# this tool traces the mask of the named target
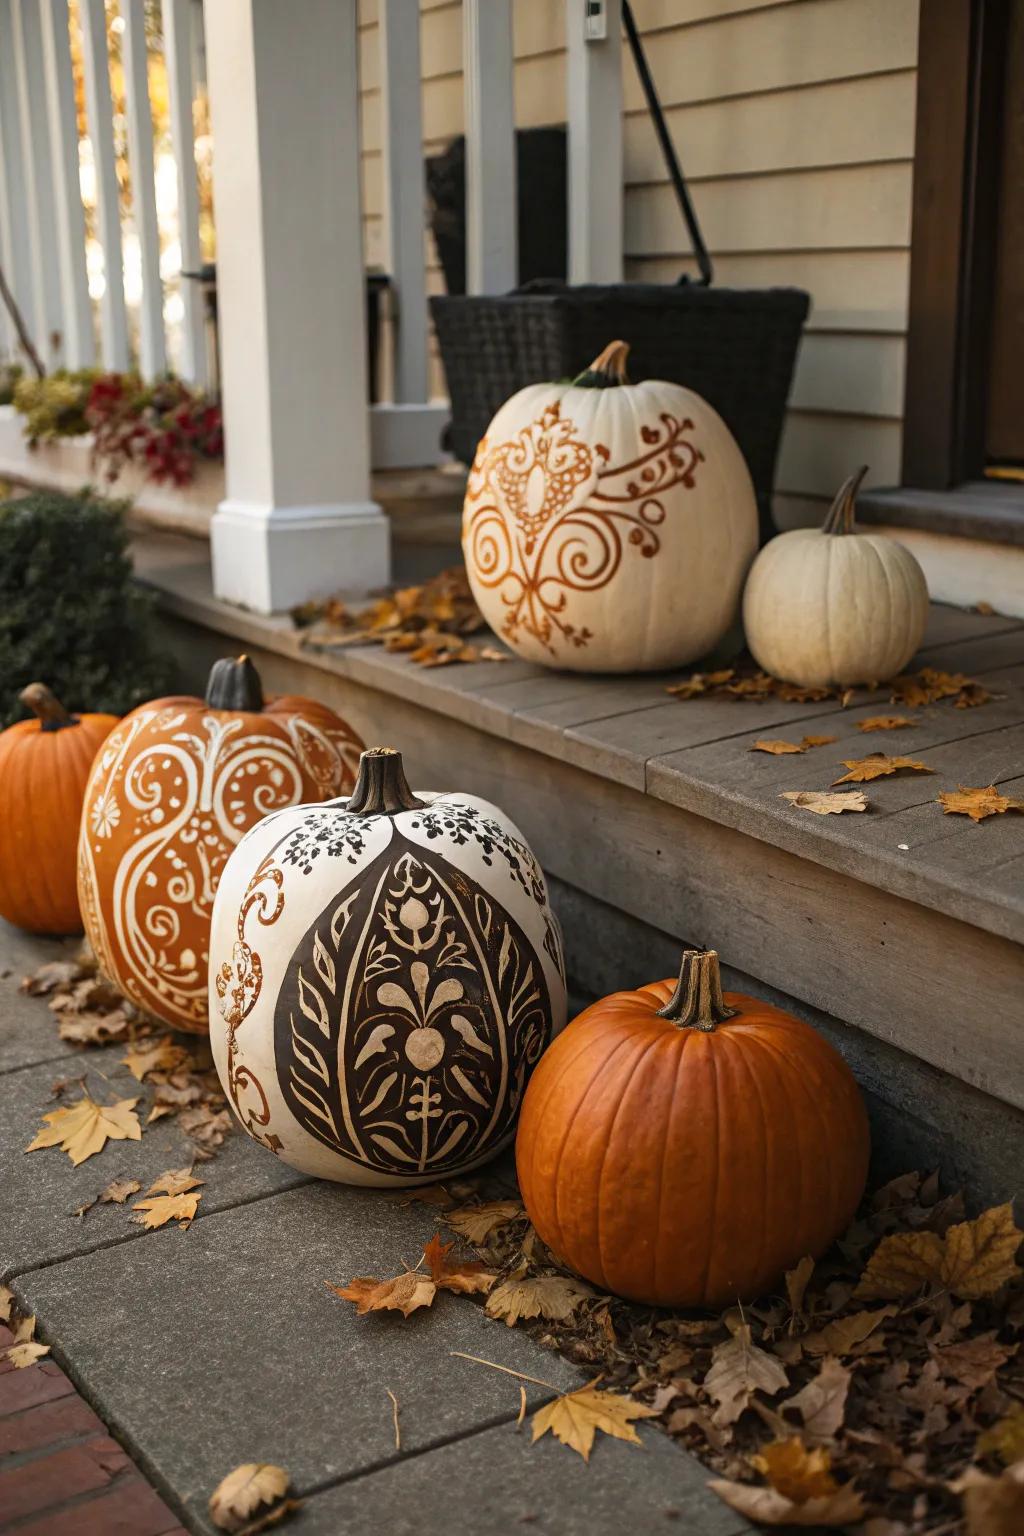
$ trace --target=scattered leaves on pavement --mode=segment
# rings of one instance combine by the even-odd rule
[[[328,1285],[338,1296],[355,1303],[360,1316],[372,1311],[398,1310],[406,1317],[418,1309],[431,1306],[439,1289],[468,1294],[489,1292],[498,1276],[479,1261],[450,1257],[455,1244],[444,1244],[439,1233],[425,1245],[421,1261],[427,1264],[429,1275],[416,1268],[393,1278],[378,1280],[372,1277],[357,1277],[344,1286]]]
[[[810,749],[834,743],[838,738],[833,735],[805,735],[798,744],[782,739],[759,739],[747,750],[764,752],[774,755],[803,754]]]
[[[485,1309],[490,1316],[503,1319],[510,1328],[521,1319],[541,1317],[550,1321],[562,1321],[569,1317],[582,1302],[593,1298],[595,1293],[581,1282],[554,1275],[527,1278],[525,1266],[514,1273],[490,1294]]]
[[[484,1243],[494,1229],[507,1223],[525,1217],[525,1210],[520,1200],[497,1200],[450,1210],[445,1213],[444,1220],[462,1236],[474,1244]]]
[[[915,674],[900,675],[889,683],[892,702],[911,708],[917,708],[948,699],[958,708],[976,707],[989,701],[993,695],[978,682],[962,674],[951,674],[926,666]]]
[[[857,728],[863,732],[873,732],[895,730],[915,727],[919,723],[916,718],[905,716],[888,714],[872,716],[857,722]]]
[[[820,815],[839,814],[846,812],[860,812],[868,810],[868,801],[861,791],[834,793],[818,791],[783,791],[780,797],[785,799],[797,808],[804,809]]]
[[[1013,811],[1024,812],[1024,798],[1013,798],[1003,795],[995,785],[984,787],[970,787],[961,785],[957,791],[940,793],[938,798],[945,814],[960,814],[968,816],[976,823],[992,815]]]
[[[433,1282],[437,1288],[465,1294],[485,1294],[491,1290],[497,1278],[496,1274],[479,1261],[451,1258],[455,1243],[444,1244],[438,1233],[424,1247],[423,1256]]]
[[[50,1353],[50,1347],[39,1342],[34,1339],[36,1320],[34,1315],[15,1315],[12,1308],[8,1317],[13,1338],[12,1344],[0,1352],[0,1359],[6,1360],[14,1369],[23,1369],[34,1364],[41,1358]]]
[[[583,1388],[558,1397],[535,1412],[532,1419],[532,1443],[549,1432],[588,1462],[597,1431],[634,1444],[641,1444],[631,1420],[655,1416],[655,1410],[625,1396],[597,1390],[598,1377]]]
[[[382,645],[388,651],[405,653],[411,662],[426,667],[481,661],[509,661],[509,653],[493,644],[470,644],[465,637],[486,630],[487,626],[471,592],[464,567],[451,567],[421,586],[397,589],[356,611],[339,599],[308,603],[292,610],[293,622],[303,631],[302,644],[314,649],[333,650],[372,644]]]
[[[173,1220],[178,1222],[182,1230],[186,1230],[195,1215],[203,1192],[197,1187],[205,1182],[197,1178],[187,1169],[169,1170],[151,1184],[143,1200],[135,1201],[132,1208],[135,1220],[149,1230],[161,1227]]]
[[[209,1499],[209,1511],[212,1522],[220,1530],[252,1536],[278,1522],[286,1515],[299,1507],[299,1501],[287,1498],[291,1477],[285,1469],[271,1464],[248,1463],[238,1466],[222,1480]]]
[[[45,996],[50,994],[56,989],[65,987],[69,984],[80,979],[81,973],[78,962],[74,960],[46,962],[33,973],[24,977],[21,982],[19,990],[31,996]]]
[[[102,1150],[108,1140],[141,1139],[142,1133],[138,1118],[134,1111],[138,1098],[120,1100],[110,1105],[102,1105],[93,1100],[87,1092],[74,1104],[43,1114],[44,1123],[26,1150],[28,1152],[57,1145],[66,1152],[75,1166]]]
[[[1022,1273],[1014,1260],[1024,1234],[1015,1226],[1012,1205],[1008,1203],[985,1212],[975,1220],[952,1225],[943,1237],[932,1231],[894,1233],[883,1238],[871,1256],[854,1295],[863,1299],[908,1300],[927,1286],[939,1287],[964,1300],[976,1300],[989,1296]]]
[[[906,771],[929,774],[935,771],[921,762],[905,756],[892,756],[879,752],[860,759],[843,760],[845,766],[849,771],[838,779],[833,780],[833,784],[870,782],[879,778],[889,776]]]
[[[188,1061],[188,1052],[168,1036],[154,1040],[146,1040],[131,1048],[122,1060],[137,1081],[144,1081],[149,1074],[159,1071],[172,1072]]]

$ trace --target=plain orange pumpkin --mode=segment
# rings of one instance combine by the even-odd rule
[[[679,981],[665,980],[599,1000],[576,1018],[543,1055],[525,1093],[516,1146],[519,1181],[527,1211],[541,1239],[572,1269],[604,1289],[646,1304],[718,1307],[770,1291],[804,1255],[819,1256],[845,1228],[859,1204],[866,1178],[870,1143],[866,1111],[854,1078],[837,1052],[810,1026],[763,1001],[741,994],[723,994],[715,951],[685,953]]]
[[[76,851],[82,804],[92,763],[99,748],[117,722],[117,716],[102,714],[71,715],[44,684],[33,683],[18,696],[35,718],[16,722],[0,735],[0,915],[19,928],[38,933],[67,934],[82,930],[76,884]]]
[[[142,706],[128,714],[111,735],[95,763],[86,794],[79,841],[79,893],[86,932],[104,974],[136,1005],[175,1028],[204,1034],[208,1026],[207,976],[212,904],[223,866],[240,838],[263,817],[299,803],[325,801],[351,790],[362,743],[345,721],[318,701],[297,696],[264,697],[256,667],[245,656],[216,662],[204,697],[169,697]]]

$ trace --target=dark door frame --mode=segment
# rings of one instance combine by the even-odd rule
[[[1002,101],[1002,67],[1008,20],[1008,0],[921,0],[902,477],[903,486],[944,491],[981,476],[984,465],[984,434]]]

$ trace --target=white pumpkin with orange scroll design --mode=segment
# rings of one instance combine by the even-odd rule
[[[573,383],[531,385],[515,394],[498,412],[480,443],[468,480],[463,516],[463,550],[473,595],[492,628],[524,659],[562,668],[601,672],[656,670],[682,665],[708,653],[722,639],[737,613],[743,581],[757,548],[757,511],[753,485],[741,451],[721,418],[700,396],[674,383],[653,380],[630,385],[625,375],[628,344],[616,340]]]

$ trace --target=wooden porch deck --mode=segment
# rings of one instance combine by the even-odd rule
[[[1024,1052],[1024,815],[1004,814],[979,823],[943,814],[937,795],[960,785],[998,785],[1008,794],[1024,794],[1024,622],[936,606],[915,663],[978,678],[995,697],[979,708],[894,709],[883,689],[844,709],[837,703],[740,702],[714,697],[679,701],[666,694],[669,675],[614,679],[552,672],[517,660],[424,670],[376,647],[317,653],[303,647],[290,621],[239,612],[212,598],[205,545],[165,535],[143,534],[135,549],[138,572],[158,588],[170,640],[195,671],[229,644],[250,648],[270,687],[315,692],[344,711],[367,740],[401,746],[413,781],[428,787],[463,787],[499,802],[517,821],[562,895],[571,978],[583,994],[639,981],[672,964],[677,939],[716,946],[733,974],[786,1001],[831,1033],[893,1118],[917,1117],[942,1142],[975,1121],[975,1147],[956,1156],[982,1159],[973,1181],[1015,1177],[1024,1159]],[[870,809],[864,814],[821,817],[789,806],[782,790],[824,789],[843,772],[841,761],[880,750],[911,755],[935,770],[865,784]],[[748,750],[759,736],[798,738],[805,733],[836,735],[835,743],[797,756],[771,756]],[[914,715],[914,729],[865,735],[857,721],[885,711]],[[948,1099],[948,1079],[980,1091],[984,1100]]]

